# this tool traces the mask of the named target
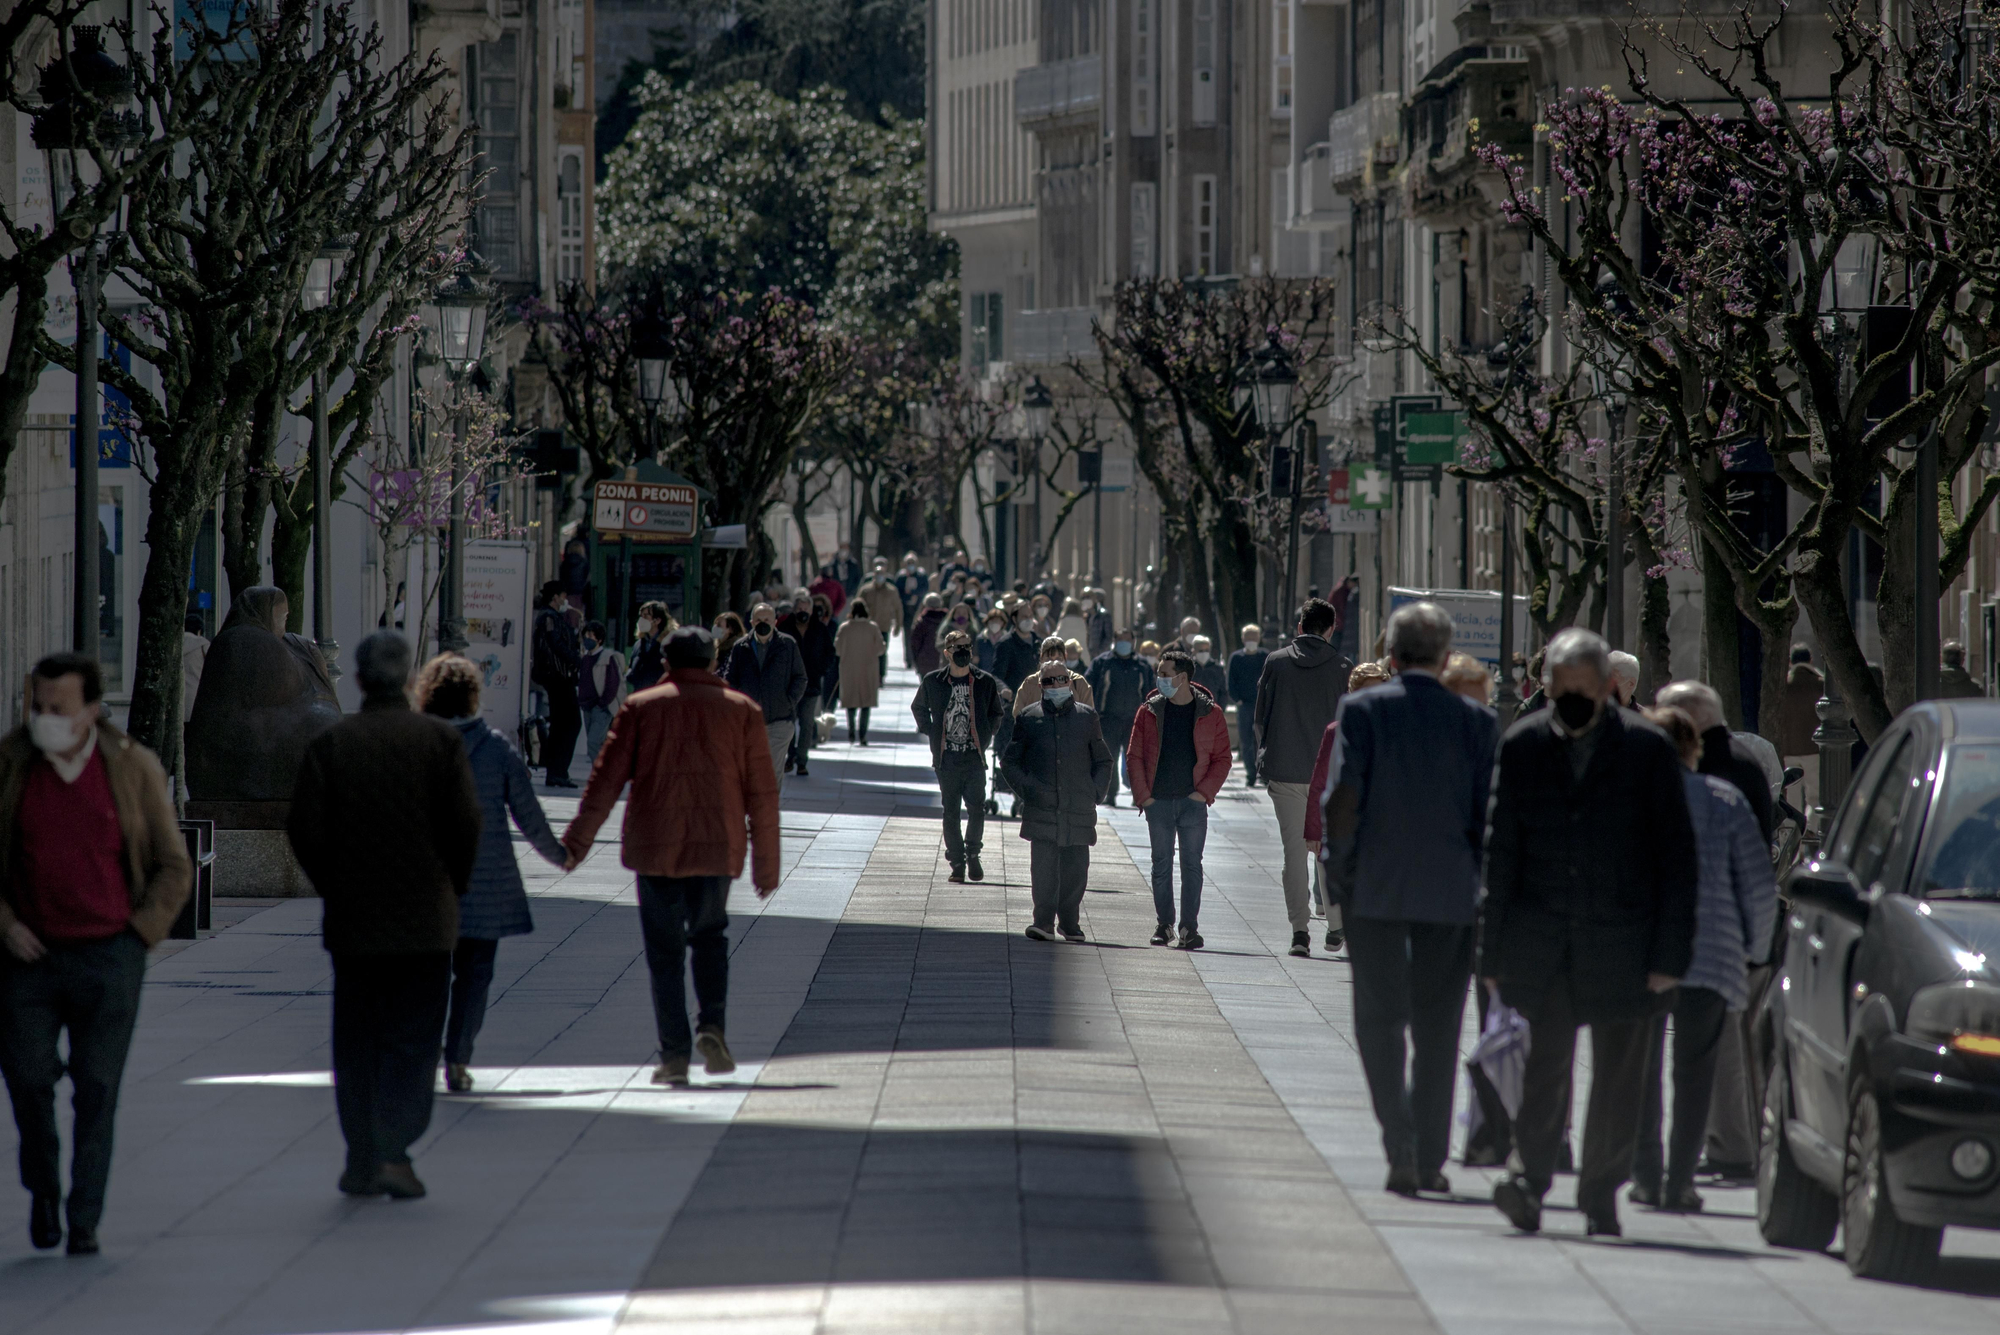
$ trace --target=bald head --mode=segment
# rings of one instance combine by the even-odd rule
[[[1656,703],[1662,707],[1678,709],[1686,714],[1697,730],[1704,733],[1714,728],[1726,726],[1721,698],[1713,688],[1699,681],[1686,680],[1669,683],[1656,694]]]

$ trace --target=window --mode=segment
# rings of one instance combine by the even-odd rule
[[[971,324],[967,358],[970,369],[980,371],[992,363],[1004,360],[1003,317],[1003,295],[999,292],[971,293],[970,306]]]
[[[1950,748],[1943,793],[1936,809],[1937,832],[1929,858],[1931,863],[1917,883],[1925,898],[2000,898],[2000,746],[1958,744]]]
[[[1154,74],[1156,59],[1155,41],[1156,29],[1155,0],[1132,0],[1131,134],[1137,137],[1149,137],[1155,133],[1156,109]]]
[[[1293,23],[1292,0],[1272,0],[1273,10],[1272,110],[1274,115],[1289,117],[1292,109],[1293,91]]]
[[[558,242],[557,271],[558,281],[565,283],[580,283],[585,281],[584,189],[582,148],[562,148],[557,184],[558,206]]]
[[[1134,182],[1131,187],[1131,216],[1130,221],[1131,277],[1135,279],[1151,279],[1158,273],[1155,247],[1157,187],[1154,182]]]
[[[1860,885],[1867,888],[1882,875],[1918,762],[1917,749],[1912,738],[1906,734],[1885,768],[1880,782],[1873,793],[1865,816],[1856,829],[1849,863]]]
[[[1198,175],[1192,178],[1195,261],[1194,273],[1198,276],[1207,276],[1216,273],[1216,252],[1217,178],[1212,175]]]
[[[1192,43],[1192,118],[1195,126],[1214,126],[1217,118],[1217,105],[1215,76],[1216,64],[1215,54],[1216,40],[1215,0],[1194,0]]]
[[[1272,235],[1270,248],[1272,275],[1282,277],[1310,276],[1313,272],[1312,240],[1315,233],[1291,230],[1288,225],[1292,210],[1291,192],[1292,172],[1282,167],[1271,171]]]
[[[519,277],[519,107],[518,34],[509,31],[493,42],[476,44],[467,54],[472,76],[468,81],[470,112],[479,129],[475,170],[485,176],[474,215],[474,245],[498,277]]]

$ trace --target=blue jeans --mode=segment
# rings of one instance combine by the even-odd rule
[[[613,710],[606,706],[594,706],[583,711],[583,715],[587,752],[587,764],[593,764],[613,722]]]
[[[1197,929],[1202,885],[1202,861],[1208,821],[1208,806],[1198,795],[1181,798],[1156,798],[1145,807],[1151,850],[1151,879],[1158,923],[1171,926],[1176,922],[1173,886],[1173,864],[1177,838],[1179,845],[1182,887],[1180,925],[1189,932]]]

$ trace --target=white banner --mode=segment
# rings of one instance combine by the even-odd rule
[[[517,744],[519,726],[525,714],[532,613],[530,595],[533,555],[527,543],[479,541],[467,543],[464,562],[464,611],[468,644],[465,655],[480,667],[483,680],[480,714],[489,725]]]
[[[1502,595],[1498,591],[1389,587],[1388,592],[1391,614],[1398,607],[1417,601],[1433,601],[1450,614],[1454,622],[1453,649],[1467,653],[1497,672],[1499,664]],[[1516,593],[1513,602],[1514,619],[1513,648],[1515,652],[1527,653],[1529,619],[1526,597]]]

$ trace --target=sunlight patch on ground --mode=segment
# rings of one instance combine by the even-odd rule
[[[682,1121],[723,1122],[731,1120],[763,1070],[763,1063],[744,1063],[730,1076],[709,1078],[696,1069],[691,1087],[677,1090],[653,1085],[649,1066],[528,1066],[509,1068],[473,1068],[475,1090],[466,1094],[439,1094],[447,1102],[472,1103],[503,1110],[602,1111],[650,1116]],[[188,1085],[310,1089],[331,1089],[333,1080],[330,1070],[204,1076],[186,1081]]]

